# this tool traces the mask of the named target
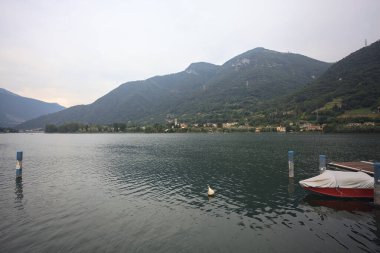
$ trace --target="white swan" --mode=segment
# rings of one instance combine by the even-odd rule
[[[214,196],[215,192],[213,189],[212,190],[208,184],[208,196]]]

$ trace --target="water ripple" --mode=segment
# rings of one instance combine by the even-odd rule
[[[68,251],[73,252],[115,251],[194,252],[216,251],[221,252],[275,251],[294,252],[346,251],[371,252],[379,251],[380,212],[370,203],[359,201],[339,201],[307,195],[297,184],[298,180],[317,174],[318,156],[322,152],[337,160],[352,159],[367,159],[380,153],[375,136],[331,135],[239,135],[175,135],[104,134],[100,135],[15,135],[15,139],[2,136],[0,164],[0,215],[4,218],[0,225],[0,244],[5,251],[34,252]],[[24,144],[25,167],[22,182],[14,180],[14,150]],[[290,148],[296,151],[296,178],[289,181],[287,173],[287,152]],[[216,197],[207,197],[207,184],[216,190]],[[295,237],[299,239],[297,244],[292,243]],[[349,150],[355,147],[356,154]]]

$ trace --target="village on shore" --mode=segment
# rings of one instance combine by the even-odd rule
[[[23,133],[34,132],[57,133],[215,133],[252,132],[250,133],[273,132],[283,133],[300,132],[314,132],[327,133],[332,132],[353,133],[357,132],[372,133],[380,133],[380,122],[352,122],[341,124],[317,124],[305,121],[291,122],[281,125],[276,125],[254,126],[246,123],[242,124],[238,122],[214,123],[185,123],[173,118],[172,120],[167,120],[165,124],[152,124],[142,125],[131,123],[115,123],[106,125],[96,124],[66,123],[61,125],[47,124],[45,128],[41,128],[26,130],[18,130],[10,128],[1,128],[0,132],[5,133],[11,133],[18,132]]]

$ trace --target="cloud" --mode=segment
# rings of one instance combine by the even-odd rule
[[[122,83],[180,71],[187,67],[191,62],[204,61],[221,64],[236,55],[253,48],[260,46],[275,50],[299,53],[321,60],[332,62],[337,61],[363,46],[365,37],[370,43],[380,38],[380,32],[378,28],[378,14],[380,10],[380,2],[375,0],[353,1],[303,1],[299,0],[287,1],[199,1],[173,0],[161,1],[19,1],[2,0],[0,4],[0,85],[16,93],[23,92],[25,96],[52,101],[56,99],[65,105],[85,104],[90,103]]]

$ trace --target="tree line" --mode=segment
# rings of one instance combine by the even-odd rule
[[[174,125],[174,123],[160,124],[159,123],[148,125],[144,125],[121,123],[115,123],[107,125],[92,124],[84,124],[71,122],[69,123],[65,123],[61,125],[47,124],[44,129],[45,133],[181,133],[192,132],[196,133],[207,132],[254,132],[255,128],[251,127],[247,128],[237,128],[223,129],[221,123],[216,126],[210,126],[207,124],[197,124],[197,126],[190,126],[182,129],[179,125]],[[275,128],[271,129],[268,128],[267,131],[275,131]]]
[[[20,132],[16,129],[8,127],[0,127],[0,133],[17,133]]]

